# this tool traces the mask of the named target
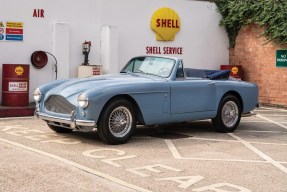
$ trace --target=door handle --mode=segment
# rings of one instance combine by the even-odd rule
[[[215,82],[209,82],[208,85],[213,86],[215,85]]]

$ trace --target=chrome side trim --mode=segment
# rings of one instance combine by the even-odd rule
[[[75,128],[75,126],[80,126],[95,127],[96,123],[95,121],[91,120],[81,120],[73,119],[72,120],[73,116],[70,118],[72,119],[68,118],[57,117],[53,116],[38,112],[38,114],[36,111],[35,115],[39,118],[48,121],[62,123],[67,124],[71,126],[71,128]]]

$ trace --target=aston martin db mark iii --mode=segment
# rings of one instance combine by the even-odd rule
[[[170,57],[148,56],[139,56],[131,59],[119,74],[94,76],[86,78],[78,78],[54,81],[43,85],[34,90],[34,98],[36,102],[36,108],[35,115],[44,120],[51,129],[59,133],[66,133],[75,130],[88,132],[96,128],[100,138],[107,143],[112,144],[121,144],[126,142],[132,137],[137,125],[154,125],[176,123],[197,120],[212,119],[212,123],[215,130],[221,132],[231,132],[235,130],[240,122],[241,116],[250,113],[258,104],[258,88],[256,84],[246,82],[229,77],[229,71],[213,70],[205,70],[184,68],[182,59]]]

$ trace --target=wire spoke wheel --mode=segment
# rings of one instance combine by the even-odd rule
[[[233,127],[237,122],[239,117],[239,110],[237,104],[233,101],[229,101],[225,103],[222,109],[221,115],[222,119],[223,122],[225,126],[229,127]]]
[[[240,122],[242,110],[242,106],[239,99],[236,96],[232,95],[227,95],[222,98],[222,99],[219,104],[217,113],[216,117],[212,119],[212,122],[215,129],[219,132],[227,133],[229,132],[233,132],[238,126]]]
[[[116,137],[124,137],[130,130],[132,126],[131,124],[132,122],[132,115],[128,108],[121,106],[119,107],[118,107],[111,112],[109,119],[109,129],[112,135],[113,135]]]
[[[110,101],[104,109],[100,116],[99,121],[97,128],[100,139],[109,144],[122,144],[127,142],[132,136],[135,130],[137,121],[136,120],[136,109],[134,105],[129,101],[127,99],[121,98],[114,98],[114,99]]]

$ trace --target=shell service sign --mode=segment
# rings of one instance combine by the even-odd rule
[[[154,12],[154,13],[152,16],[150,26],[151,24],[151,28],[156,34],[156,40],[159,41],[173,41],[176,34],[180,29],[180,19],[177,13],[173,10],[169,8],[165,7],[163,8],[161,8]]]

